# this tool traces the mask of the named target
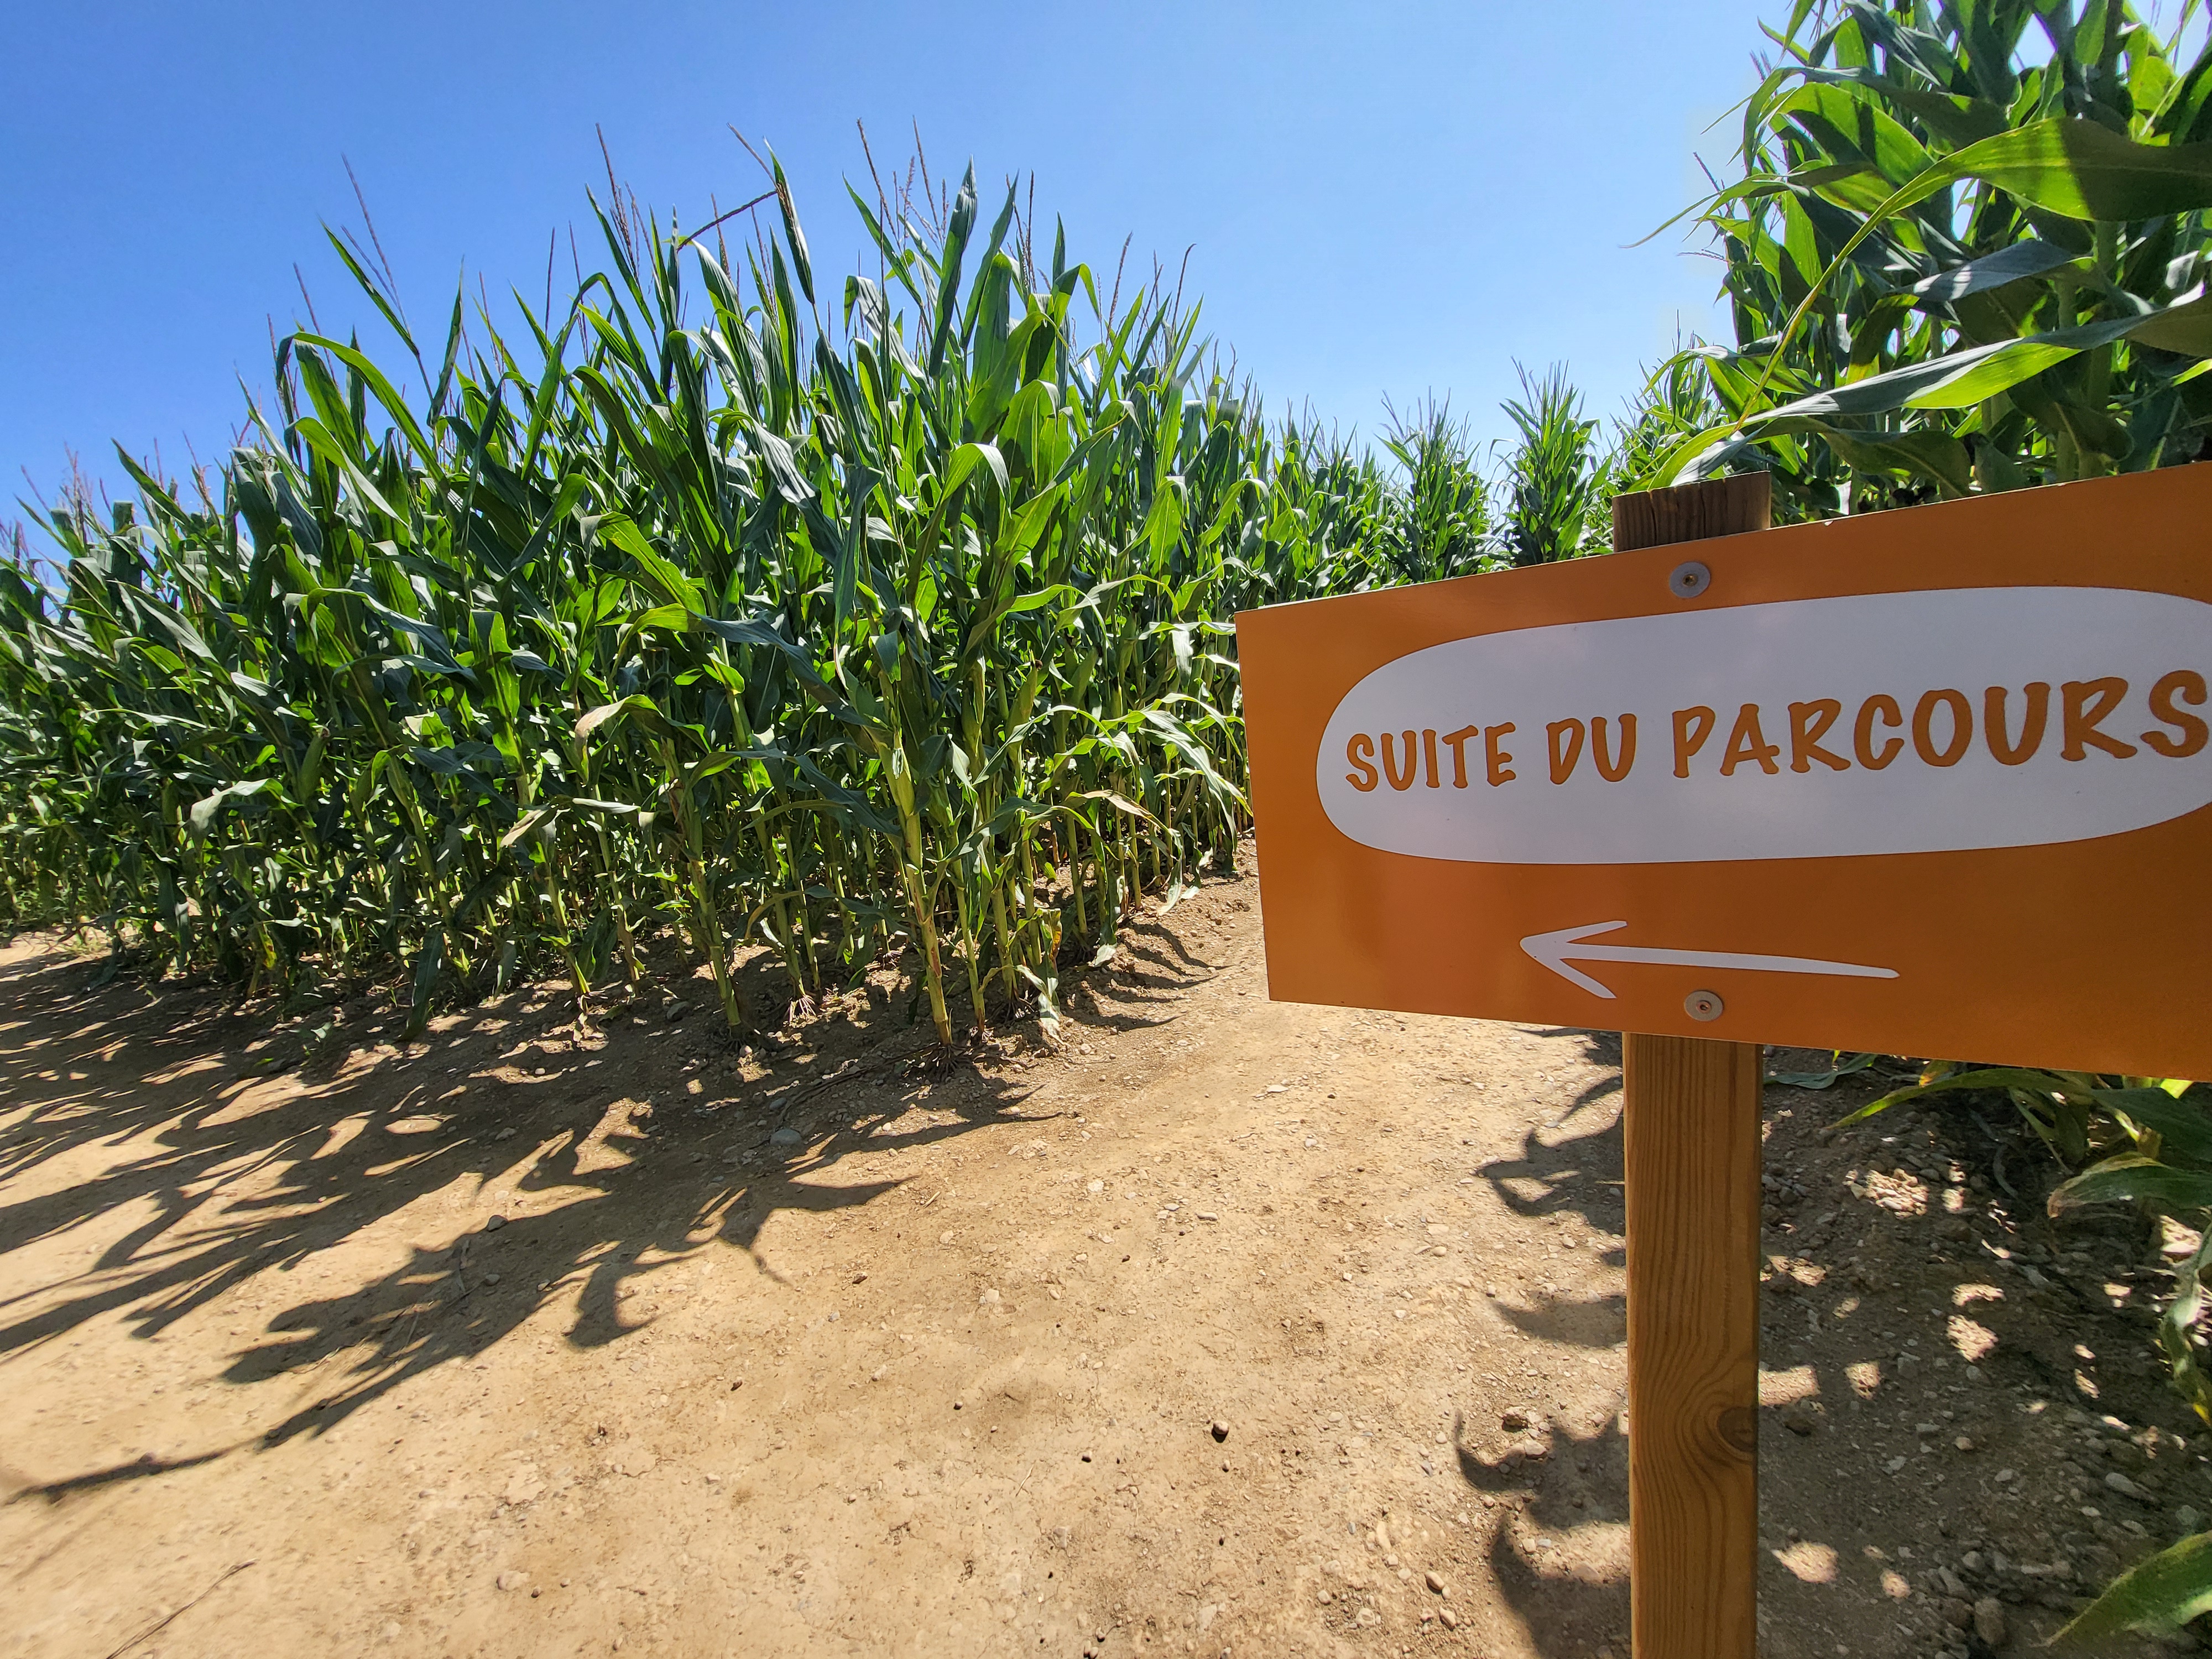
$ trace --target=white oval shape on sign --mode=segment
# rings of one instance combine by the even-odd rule
[[[2156,592],[2051,586],[1946,590],[1835,597],[1526,629],[1453,641],[1388,662],[1351,689],[1329,720],[1316,765],[1328,817],[1349,838],[1383,851],[1457,861],[1543,865],[1609,865],[1831,857],[2041,845],[2113,835],[2170,820],[2212,802],[2205,679],[2212,671],[2212,605]],[[2041,738],[2026,752],[2032,702],[2045,705]],[[1994,690],[2003,690],[2003,731],[1992,735],[1987,716]],[[1633,760],[1624,754],[1624,714],[1635,720]]]

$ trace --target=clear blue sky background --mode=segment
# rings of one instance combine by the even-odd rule
[[[226,447],[243,408],[239,382],[265,385],[270,336],[302,315],[296,261],[324,325],[385,349],[319,228],[360,223],[343,160],[350,159],[416,323],[439,336],[459,269],[542,296],[548,229],[590,224],[584,191],[605,179],[594,123],[640,199],[694,222],[757,191],[760,175],[725,125],[776,146],[792,175],[821,274],[854,267],[861,234],[839,181],[865,176],[854,121],[866,122],[881,161],[906,155],[915,122],[938,171],[973,160],[985,182],[1035,171],[1038,206],[1065,217],[1072,255],[1109,273],[1126,234],[1133,270],[1189,259],[1207,324],[1279,409],[1291,401],[1371,434],[1387,394],[1402,405],[1433,391],[1495,436],[1515,364],[1565,362],[1597,411],[1609,414],[1681,329],[1721,331],[1714,267],[1678,232],[1629,247],[1698,193],[1697,150],[1724,167],[1734,128],[1706,128],[1754,84],[1759,6],[1748,0],[1553,0],[1553,3],[1006,5],[439,3],[162,5],[14,7],[0,53],[0,166],[10,205],[0,282],[0,464],[51,493],[76,451],[91,477],[117,478],[112,440],[181,469],[188,441],[209,461]]]

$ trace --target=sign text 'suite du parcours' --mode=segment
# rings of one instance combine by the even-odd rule
[[[2166,1075],[2212,1075],[2212,1036],[2201,1015],[2212,986],[2212,467],[2193,467],[1976,499],[1245,613],[1238,618],[1273,994],[1291,1000]]]

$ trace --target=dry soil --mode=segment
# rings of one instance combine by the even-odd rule
[[[1,1650],[19,1656],[715,1654],[1626,1656],[1626,1509],[1618,1039],[1610,1034],[1268,1003],[1255,882],[1243,874],[1132,921],[1115,963],[1070,981],[1056,1044],[1026,1021],[951,1069],[930,1066],[890,973],[742,1050],[715,1036],[703,981],[660,964],[690,1009],[647,994],[578,1033],[557,987],[524,988],[438,1023],[428,1044],[401,1050],[388,995],[289,1014],[204,984],[145,983],[61,939],[23,937],[0,951]],[[1881,1086],[1863,1074],[1822,1091],[1770,1088],[1762,1428],[1761,1651],[1778,1657],[2024,1651],[2098,1580],[2212,1504],[2191,1422],[2160,1380],[2141,1307],[2158,1285],[2157,1240],[2124,1216],[2057,1233],[2040,1212],[2050,1160],[1985,1109],[1892,1113],[1830,1139],[1819,1132]]]

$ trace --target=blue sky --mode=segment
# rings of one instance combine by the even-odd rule
[[[1596,411],[1608,414],[1681,329],[1720,331],[1713,266],[1678,232],[1630,247],[1698,193],[1697,151],[1723,168],[1732,126],[1708,127],[1753,86],[1761,8],[1745,0],[1484,4],[1013,6],[580,4],[158,5],[15,8],[0,58],[0,170],[11,194],[9,248],[0,271],[0,464],[51,493],[76,452],[89,476],[114,478],[113,440],[174,470],[223,451],[244,408],[239,383],[265,384],[270,335],[303,319],[302,278],[325,331],[358,328],[374,351],[387,347],[322,238],[321,223],[359,227],[349,160],[416,325],[439,334],[458,275],[543,295],[548,231],[590,222],[585,191],[605,179],[595,123],[636,197],[691,223],[757,191],[760,174],[726,125],[776,147],[791,174],[821,274],[856,266],[861,234],[840,180],[866,176],[854,123],[866,121],[881,161],[906,156],[917,124],[935,171],[1034,174],[1041,217],[1065,219],[1072,255],[1109,274],[1127,235],[1133,270],[1183,258],[1213,333],[1279,410],[1293,402],[1371,434],[1389,396],[1402,407],[1433,392],[1495,435],[1515,368],[1565,361]]]

